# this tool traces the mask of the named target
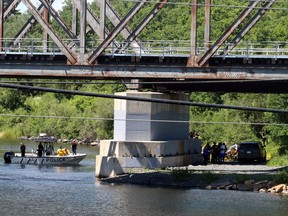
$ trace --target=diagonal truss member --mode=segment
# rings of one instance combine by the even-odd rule
[[[31,0],[22,0],[22,3],[27,7],[29,11],[34,17],[37,21],[47,32],[52,39],[63,53],[71,64],[75,64],[77,61],[77,59],[72,52],[61,40],[54,32],[50,26],[43,18],[39,12],[40,11],[37,11],[33,5],[30,1]]]
[[[139,11],[144,5],[146,2],[146,0],[143,0],[136,3],[136,4],[123,19],[113,30],[108,36],[97,48],[90,56],[88,59],[89,64],[94,64],[97,58],[107,47],[116,37],[127,24]]]
[[[226,30],[218,39],[204,54],[198,61],[198,66],[205,66],[208,62],[209,59],[219,48],[235,30],[243,21],[252,11],[256,7],[259,2],[264,1],[262,0],[256,0],[251,2],[231,25],[230,27],[226,29]]]
[[[125,41],[125,43],[122,47],[121,50],[116,50],[116,53],[120,52],[120,53],[125,51],[127,48],[135,39],[141,32],[144,28],[156,15],[164,6],[167,2],[169,0],[161,0],[160,2],[156,4],[152,10],[150,12],[141,22],[129,36]]]
[[[226,46],[221,54],[222,55],[227,55],[241,40],[248,32],[259,20],[266,12],[275,2],[277,0],[272,0],[270,1],[265,3],[262,8],[260,8],[256,14],[253,17],[245,26],[237,35],[228,46]]]

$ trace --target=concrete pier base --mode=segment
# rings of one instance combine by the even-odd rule
[[[202,162],[201,147],[201,141],[197,139],[188,139],[190,140],[175,141],[177,140],[169,141],[159,141],[137,142],[135,141],[129,142],[106,140],[100,141],[100,154],[96,156],[96,177],[106,177],[118,175],[125,173],[128,169],[141,169],[150,168],[148,169],[163,168],[177,166],[185,166]]]
[[[114,140],[100,140],[100,154],[96,156],[96,177],[107,177],[122,174],[128,169],[137,168],[161,168],[175,166],[184,166],[196,163],[202,160],[201,153],[201,141],[197,139],[188,139],[189,133],[189,107],[171,104],[155,103],[136,101],[115,99],[114,104]],[[146,92],[129,91],[125,92],[117,93],[118,95],[141,98],[152,98],[174,100],[189,100],[189,96],[185,94],[167,94],[156,92]]]

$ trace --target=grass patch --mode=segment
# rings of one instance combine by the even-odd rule
[[[283,170],[285,171],[282,171],[276,174],[274,178],[274,181],[279,184],[288,184],[288,170]]]
[[[269,155],[272,157],[267,161],[267,165],[270,166],[287,166],[288,164],[288,154],[286,154],[286,150],[284,150],[283,151],[283,146],[277,145],[273,143],[270,144],[266,146],[267,155]],[[284,153],[282,152],[284,151]]]
[[[19,139],[20,135],[21,137],[21,131],[20,133],[19,129],[15,128],[9,128],[11,129],[7,129],[3,131],[2,132],[2,137],[0,138],[9,139]]]

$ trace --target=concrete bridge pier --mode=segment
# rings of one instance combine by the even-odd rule
[[[100,140],[100,154],[96,156],[96,177],[107,177],[122,174],[131,169],[162,168],[172,166],[183,166],[195,163],[201,161],[201,142],[197,139],[189,139],[189,107],[179,105],[133,101],[115,99],[114,104],[114,140]],[[155,92],[148,92],[129,91],[125,92],[117,93],[118,95],[143,98],[152,98],[178,100],[189,100],[189,95],[176,93],[170,94]]]

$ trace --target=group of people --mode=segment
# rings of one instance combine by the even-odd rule
[[[217,145],[215,141],[214,143],[213,141],[212,146],[210,146],[210,143],[207,143],[203,148],[202,152],[204,163],[207,164],[211,162],[213,164],[219,163],[223,163],[226,155],[227,147],[225,143],[223,142],[219,142]]]
[[[62,148],[62,146],[60,146],[61,147],[57,150],[57,154],[58,156],[62,156],[69,155],[70,154],[69,150],[66,148]]]
[[[50,144],[49,147],[48,145],[45,151],[43,144],[40,142],[39,141],[38,147],[36,151],[38,157],[42,157],[45,152],[47,156],[48,155],[52,154],[53,149],[52,151]],[[61,156],[70,154],[69,150],[66,148],[62,149],[64,148],[60,147],[57,152],[57,155]],[[72,151],[73,155],[76,155],[77,147],[78,143],[77,139],[73,139],[71,142],[72,147]],[[21,157],[25,157],[26,149],[26,147],[24,143],[20,143],[20,147]]]

